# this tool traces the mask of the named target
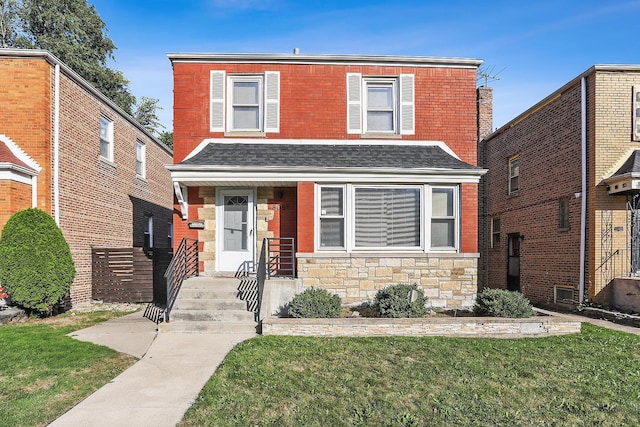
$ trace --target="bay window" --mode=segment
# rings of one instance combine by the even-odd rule
[[[432,250],[457,250],[459,237],[459,193],[457,185],[441,185],[437,186],[425,185],[347,185],[319,185],[317,205],[318,237],[318,250],[374,251],[385,250],[425,251]]]

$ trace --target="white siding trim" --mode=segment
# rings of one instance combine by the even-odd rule
[[[210,72],[210,132],[224,132],[225,118],[225,79],[226,71],[217,71],[215,70]]]
[[[279,102],[280,98],[280,72],[276,71],[265,71],[265,92],[264,96],[265,100],[264,105],[265,109],[264,124],[264,132],[279,133],[280,114],[280,106]]]
[[[415,135],[415,100],[414,102],[415,95],[414,84],[415,76],[412,74],[401,74],[400,77],[399,91],[400,97],[400,120],[399,133],[405,135]]]
[[[347,134],[362,134],[362,77],[361,73],[346,73],[346,80],[347,106]]]

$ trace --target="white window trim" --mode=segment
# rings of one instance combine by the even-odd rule
[[[364,76],[360,73],[346,73],[346,112],[347,134],[376,135],[415,135],[415,74],[402,74],[394,76]],[[368,82],[394,82],[394,131],[367,131],[367,102],[366,98]]]
[[[633,97],[632,108],[632,123],[633,127],[632,132],[634,142],[635,141],[640,141],[640,84],[632,88]]]
[[[142,141],[138,139],[136,139],[136,174],[137,176],[142,178],[146,178],[146,171],[147,167],[146,162],[146,144]],[[141,165],[141,169],[142,169],[141,173],[138,172],[138,146],[141,146],[141,160],[140,158]]]
[[[107,157],[102,156],[100,149],[100,157],[109,161],[112,162],[114,161],[114,121],[106,115],[102,114],[100,116],[99,131],[102,127],[101,121],[104,120],[107,124],[107,135],[108,139],[104,140],[109,143],[108,150],[109,152]],[[103,140],[100,134],[99,136],[100,143],[101,145]]]
[[[508,164],[508,195],[514,195],[519,193],[521,185],[520,184],[520,159],[519,154],[509,157]],[[518,171],[517,175],[512,173],[512,163],[514,160],[518,160]],[[513,178],[518,177],[518,188],[514,190],[512,189],[512,185],[511,183]]]
[[[325,184],[316,186],[317,190],[315,193],[315,204],[317,212],[315,216],[316,227],[316,246],[323,251],[342,251],[346,250],[348,246],[347,235],[347,221],[348,203],[346,188],[345,184]],[[321,218],[329,219],[334,218],[341,218],[343,221],[343,237],[344,247],[339,247],[335,246],[331,247],[321,246],[321,239],[320,230]],[[324,216],[320,210],[321,208],[321,196],[322,188],[339,188],[342,190],[343,202],[343,211],[341,216],[329,215]]]
[[[227,132],[264,132],[264,128],[265,104],[264,100],[265,96],[264,80],[264,76],[260,74],[254,75],[227,75],[227,93],[226,114],[227,118],[226,129]],[[235,82],[257,82],[259,86],[258,91],[259,96],[258,105],[258,119],[259,121],[258,128],[234,128],[233,123],[234,116],[233,113],[233,91]]]
[[[315,184],[315,204],[314,221],[315,251],[320,252],[338,252],[342,253],[363,252],[407,252],[418,253],[441,252],[458,252],[460,248],[461,226],[460,197],[460,187],[457,183],[437,185],[426,184],[422,185],[399,184],[395,185],[391,184],[323,184]],[[421,229],[420,246],[412,247],[355,247],[355,192],[355,188],[420,188],[420,201],[421,205],[420,216],[420,225]],[[342,187],[344,202],[344,235],[345,248],[329,248],[320,246],[320,194],[323,187],[335,188]],[[431,247],[432,188],[448,188],[454,190],[454,219],[455,231],[453,247]]]
[[[457,252],[460,246],[460,227],[461,223],[460,204],[460,193],[458,185],[432,185],[428,187],[428,199],[429,219],[429,226],[426,231],[429,236],[428,245],[430,250],[440,252],[456,251]],[[454,223],[454,246],[431,246],[431,220],[433,219],[433,215],[431,211],[432,207],[432,193],[433,189],[453,189],[453,216],[441,217],[437,217],[437,219],[453,219]]]
[[[362,80],[362,119],[363,133],[375,133],[390,134],[394,135],[399,134],[399,116],[398,83],[398,79],[394,77],[364,77]],[[368,105],[368,90],[369,86],[391,86],[392,90],[392,130],[368,130],[368,114],[369,110]]]

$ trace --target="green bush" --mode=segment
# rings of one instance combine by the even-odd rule
[[[407,284],[395,284],[387,287],[378,291],[374,299],[374,306],[378,311],[381,317],[398,318],[411,318],[422,317],[427,314],[427,310],[425,306],[427,299],[424,295],[423,290],[418,288],[416,284],[411,285]]]
[[[522,318],[534,316],[535,314],[529,301],[519,292],[509,291],[502,289],[485,289],[482,293],[477,296],[474,308],[474,313],[479,316],[518,318]]]
[[[341,300],[339,296],[331,293],[323,289],[309,288],[299,294],[295,295],[289,306],[289,314],[294,317],[299,318],[333,318],[340,317],[341,313]]]
[[[51,216],[38,209],[28,209],[14,214],[5,225],[0,240],[0,282],[11,297],[13,303],[43,315],[50,315],[55,307],[68,293],[76,272],[69,247],[62,233]]]

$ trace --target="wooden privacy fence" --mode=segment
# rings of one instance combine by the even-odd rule
[[[170,250],[165,248],[149,249],[136,247],[132,248],[92,248],[92,299],[107,302],[148,302],[155,301],[163,303],[162,299],[167,299],[163,274],[171,258]]]

